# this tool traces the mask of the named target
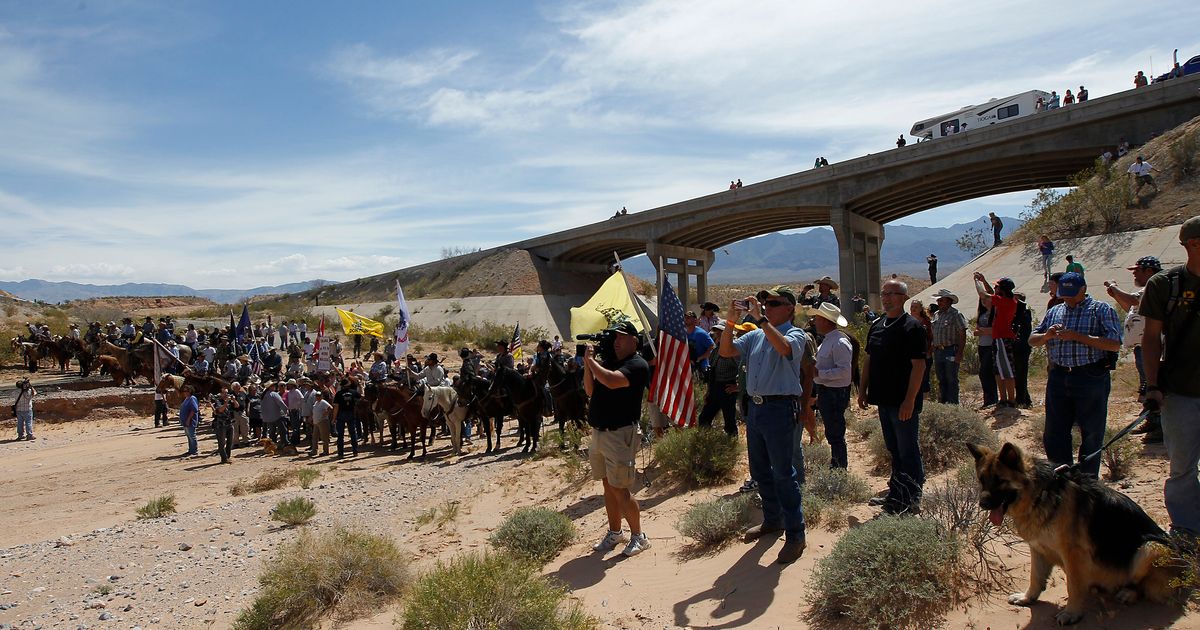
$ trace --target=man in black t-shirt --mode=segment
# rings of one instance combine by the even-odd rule
[[[634,464],[640,444],[639,427],[643,392],[650,382],[649,364],[637,353],[639,342],[638,332],[632,322],[625,320],[610,328],[614,335],[613,357],[606,357],[603,365],[596,360],[589,346],[584,354],[584,388],[590,399],[588,421],[593,428],[589,453],[593,478],[603,482],[605,507],[609,524],[607,535],[592,548],[601,554],[609,552],[625,539],[621,526],[622,516],[628,522],[631,536],[621,555],[634,556],[650,547],[650,542],[641,529],[639,505],[629,489],[637,482]]]
[[[361,397],[356,384],[350,378],[344,378],[340,383],[340,389],[335,395],[333,400],[338,458],[344,458],[344,435],[348,426],[352,453],[357,456],[358,424],[355,418],[355,409],[358,401]]]
[[[921,385],[923,380],[926,356],[926,332],[924,326],[903,309],[908,296],[908,285],[895,279],[883,284],[880,297],[886,314],[873,321],[869,332],[858,398],[860,408],[867,409],[869,404],[877,406],[884,440],[891,457],[891,470],[887,496],[872,498],[871,505],[882,505],[885,512],[892,514],[917,513],[925,476],[918,439],[920,410],[922,405]]]

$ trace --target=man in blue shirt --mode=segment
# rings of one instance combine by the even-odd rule
[[[715,347],[715,343],[709,333],[698,326],[698,317],[694,311],[687,311],[684,318],[685,329],[694,371],[703,376],[707,373],[710,357]]]
[[[763,522],[747,531],[744,537],[748,542],[776,532],[785,531],[785,543],[777,558],[779,563],[788,564],[800,558],[805,548],[805,527],[801,505],[800,474],[793,464],[793,443],[798,413],[810,416],[809,397],[804,395],[801,366],[807,342],[805,332],[792,324],[797,300],[793,290],[785,286],[777,286],[756,296],[747,297],[744,304],[735,299],[731,305],[731,312],[736,321],[746,309],[759,328],[734,339],[731,324],[721,334],[720,356],[741,359],[746,368],[746,389],[749,399],[746,410],[747,446],[751,478],[757,483],[763,506]]]
[[[1048,459],[1057,464],[1073,463],[1071,431],[1073,425],[1078,424],[1081,431],[1080,458],[1100,449],[1105,433],[1108,397],[1111,389],[1110,362],[1114,359],[1108,354],[1119,352],[1122,340],[1122,325],[1114,309],[1106,303],[1097,301],[1086,294],[1086,284],[1081,274],[1069,271],[1058,280],[1056,294],[1065,301],[1050,308],[1029,340],[1031,346],[1046,346],[1050,363],[1046,389],[1046,419],[1043,441]],[[1098,477],[1101,458],[1095,458],[1080,468],[1084,472]]]

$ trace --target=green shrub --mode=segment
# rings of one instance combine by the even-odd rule
[[[309,489],[313,481],[314,481],[322,475],[319,470],[315,468],[303,468],[298,471],[297,475],[299,484],[302,489]]]
[[[279,501],[271,513],[271,518],[285,523],[292,526],[304,524],[311,520],[317,513],[315,503],[303,497],[296,497]]]
[[[281,544],[275,556],[266,563],[264,573],[259,577],[260,591],[254,602],[240,613],[234,624],[237,630],[264,630],[276,628],[316,628],[325,616],[330,616],[339,623],[377,612],[402,594],[410,584],[407,559],[390,539],[345,528],[339,528],[318,534],[303,532],[294,542]]]
[[[1102,462],[1107,470],[1106,479],[1114,482],[1123,480],[1130,474],[1140,455],[1141,447],[1137,440],[1132,438],[1127,435],[1104,450],[1101,455]],[[1114,438],[1123,427],[1110,426],[1105,430],[1104,443]]]
[[[597,621],[586,614],[578,602],[568,600],[566,589],[551,582],[539,574],[536,565],[503,553],[488,554],[470,553],[458,557],[446,564],[441,563],[418,580],[398,621],[405,630],[439,630],[451,628],[565,630],[587,630],[599,627]]]
[[[824,468],[807,475],[804,490],[805,494],[813,494],[831,502],[837,502],[853,504],[865,501],[873,495],[865,479],[845,469],[835,468]]]
[[[676,529],[682,534],[697,541],[702,546],[714,546],[722,543],[731,538],[750,525],[754,515],[755,495],[751,493],[742,493],[732,497],[723,497],[699,503],[688,509],[676,523]]]
[[[826,512],[830,510],[832,506],[828,500],[814,493],[806,492],[802,489],[802,511],[805,521],[807,527],[818,527],[825,519]]]
[[[569,544],[575,536],[575,527],[567,516],[557,511],[542,507],[526,507],[517,510],[505,520],[489,539],[492,544],[513,554],[544,565]]]
[[[737,439],[713,428],[672,429],[654,445],[654,459],[662,466],[665,473],[692,485],[709,486],[729,481],[738,462],[739,448]]]
[[[944,613],[954,604],[954,569],[958,552],[957,540],[940,532],[936,524],[926,519],[885,516],[871,521],[850,530],[839,539],[828,556],[817,563],[808,597],[811,615],[818,620],[835,620],[845,617],[858,626],[869,628],[928,628],[940,626]]]
[[[814,443],[805,442],[803,446],[803,451],[804,473],[806,479],[820,471],[828,469],[830,465],[832,456],[830,445],[826,442],[823,441]],[[797,430],[801,430],[798,425]]]
[[[143,506],[138,508],[136,512],[138,519],[144,519],[159,518],[167,515],[176,513],[176,497],[172,494],[170,494],[153,499]]]
[[[955,465],[969,457],[969,453],[963,446],[967,443],[974,443],[994,448],[998,446],[998,439],[985,420],[972,410],[961,406],[926,402],[920,416],[919,443],[923,462],[927,472],[935,474]],[[871,435],[868,442],[876,471],[888,470],[890,466],[890,458],[881,433]]]

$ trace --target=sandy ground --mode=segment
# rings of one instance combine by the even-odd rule
[[[21,627],[228,627],[238,611],[253,599],[262,559],[297,532],[270,521],[267,513],[278,499],[303,494],[317,503],[320,512],[309,528],[324,528],[346,522],[394,537],[419,569],[471,549],[486,548],[489,533],[517,507],[542,504],[565,512],[581,533],[544,571],[572,588],[575,596],[608,628],[802,628],[812,570],[846,529],[876,516],[875,508],[854,506],[841,521],[810,528],[805,557],[787,568],[772,563],[780,541],[736,542],[716,550],[698,552],[673,527],[688,506],[711,497],[732,494],[740,483],[689,492],[658,477],[638,495],[653,548],[633,559],[592,554],[589,546],[605,532],[605,516],[596,483],[572,478],[556,458],[527,459],[509,450],[500,456],[471,454],[451,460],[441,439],[425,463],[368,448],[359,458],[267,458],[256,449],[236,450],[233,465],[218,465],[211,436],[202,441],[203,458],[179,458],[186,445],[180,428],[155,429],[149,417],[124,417],[39,425],[37,442],[12,442],[11,424],[4,425],[0,451],[0,584],[0,623]],[[964,604],[946,619],[947,628],[1052,628],[1055,611],[1065,602],[1065,583],[1058,571],[1041,603],[1027,610],[1005,604],[1006,591]],[[1128,607],[1098,596],[1091,600],[1082,628],[1200,628],[1200,617],[1147,603]],[[1165,450],[1147,446],[1135,475],[1120,486],[1162,524],[1166,521],[1161,495]],[[258,495],[231,497],[228,487],[270,468],[316,466],[323,475],[308,491],[294,486]],[[1003,438],[1030,445],[1027,425],[1035,410],[987,416]],[[133,511],[151,498],[171,492],[179,499],[179,513],[172,518],[137,521]],[[448,500],[460,502],[459,517],[443,525],[415,526],[417,515]],[[1027,578],[1027,548],[1018,542],[1006,554],[1018,590]],[[852,468],[881,490],[885,480],[869,474],[865,443],[851,443]],[[361,629],[391,627],[400,604],[347,626]],[[1133,404],[1117,404],[1112,410],[1113,422],[1131,416]],[[554,446],[553,429],[546,428],[544,444]]]

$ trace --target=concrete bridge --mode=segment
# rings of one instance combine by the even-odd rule
[[[714,260],[714,249],[751,237],[787,229],[832,225],[840,247],[840,284],[844,294],[862,293],[874,307],[879,307],[880,249],[885,236],[884,223],[943,205],[1001,193],[1067,186],[1072,176],[1090,165],[1106,150],[1114,150],[1122,137],[1139,146],[1155,135],[1200,115],[1200,74],[1136,89],[942,138],[859,158],[527,240],[507,246],[526,249],[555,267],[597,271],[612,262],[613,251],[623,259],[645,252],[657,268],[661,259],[665,271],[676,275],[679,294],[686,297],[693,276],[700,302],[706,298],[706,273]]]

